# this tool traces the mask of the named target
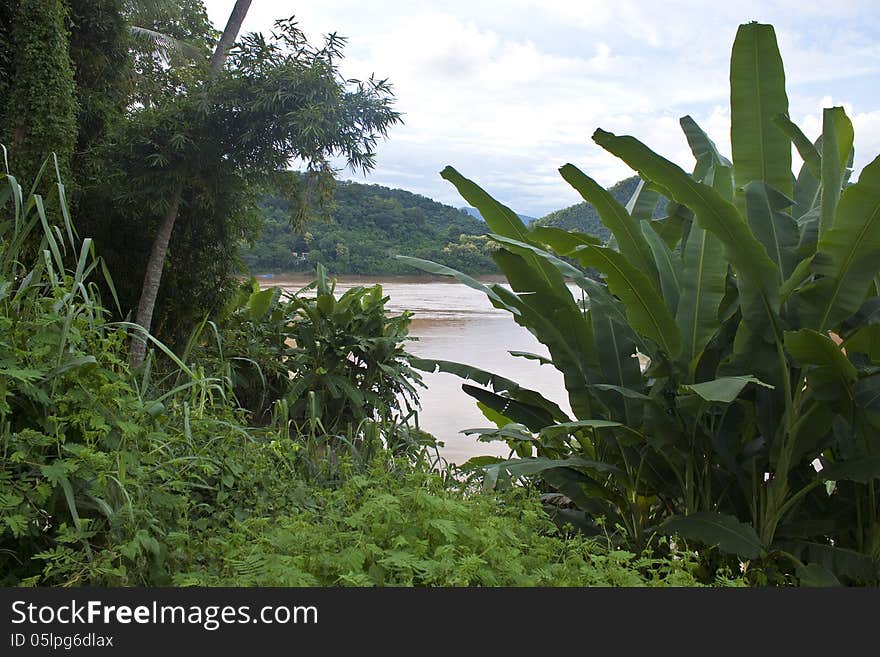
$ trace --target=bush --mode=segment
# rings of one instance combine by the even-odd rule
[[[391,426],[411,417],[417,406],[417,385],[421,384],[421,376],[409,366],[410,357],[404,349],[411,314],[388,316],[381,285],[351,288],[337,299],[334,293],[335,281],[330,281],[322,265],[318,265],[316,281],[294,294],[275,288],[260,289],[254,278],[242,285],[213,334],[206,333],[203,325],[197,337],[202,346],[196,358],[230,366],[226,373],[239,404],[251,412],[256,423],[289,423],[294,432],[315,432],[319,421],[322,433],[352,435],[362,432],[366,422]]]

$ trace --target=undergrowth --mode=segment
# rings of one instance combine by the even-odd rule
[[[522,491],[511,491],[503,495],[468,494],[437,473],[406,469],[390,474],[381,462],[365,473],[353,476],[337,489],[322,491],[319,497],[306,497],[300,507],[269,515],[255,515],[228,525],[218,525],[184,541],[180,547],[183,570],[173,578],[177,585],[217,586],[699,586],[695,553],[676,552],[662,559],[609,548],[606,541],[561,532],[549,519],[535,499]],[[735,585],[742,581],[719,573],[712,584]]]

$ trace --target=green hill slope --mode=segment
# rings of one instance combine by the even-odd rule
[[[332,274],[388,275],[420,273],[394,259],[393,254],[407,255],[431,260],[473,274],[494,273],[498,270],[488,256],[487,228],[485,223],[455,208],[403,190],[340,180],[336,188],[331,213],[332,221],[308,221],[303,234],[295,235],[289,225],[289,206],[285,201],[272,197],[266,197],[261,205],[264,225],[261,236],[253,247],[244,250],[242,258],[253,273],[313,271],[317,262],[324,264]]]
[[[263,222],[262,235],[252,247],[244,249],[242,257],[252,273],[312,272],[320,261],[334,275],[416,275],[420,272],[393,259],[394,254],[408,255],[434,261],[472,275],[497,273],[498,269],[489,256],[491,244],[485,234],[490,231],[482,220],[473,216],[470,208],[456,208],[404,190],[340,180],[335,190],[330,222],[313,220],[308,221],[303,234],[294,234],[289,223],[290,208],[287,202],[271,195],[264,198],[260,206]],[[607,239],[609,235],[592,204],[580,203],[551,213],[533,222],[532,226],[541,225],[585,232]],[[614,184],[608,191],[622,204],[628,203],[640,180],[634,176]],[[659,217],[666,204],[662,198],[655,212]]]

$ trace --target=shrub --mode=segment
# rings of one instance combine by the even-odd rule
[[[256,422],[288,425],[293,433],[357,436],[372,422],[389,429],[411,417],[417,406],[417,388],[422,378],[409,365],[410,356],[404,349],[411,314],[388,315],[381,286],[354,287],[336,298],[334,281],[329,280],[323,266],[318,265],[316,281],[293,294],[274,287],[261,290],[254,278],[242,285],[212,334],[205,331],[204,324],[195,338],[202,343],[196,358],[229,365],[225,373],[240,404],[252,413]]]

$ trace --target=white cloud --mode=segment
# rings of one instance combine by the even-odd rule
[[[389,141],[380,145],[377,168],[366,180],[397,185],[458,206],[464,203],[437,172],[450,163],[523,214],[540,215],[578,200],[577,194],[557,175],[557,167],[570,161],[605,185],[631,174],[626,166],[594,145],[589,137],[597,127],[636,136],[657,151],[688,169],[694,164],[677,120],[690,113],[715,141],[721,151],[729,154],[728,70],[730,50],[738,24],[754,19],[775,24],[785,68],[792,116],[809,136],[819,134],[823,94],[847,107],[856,127],[857,170],[880,151],[880,38],[873,1],[780,1],[752,0],[711,6],[696,0],[671,0],[667,2],[534,0],[450,0],[368,3],[341,0],[331,3],[303,0],[289,4],[256,0],[244,28],[268,30],[273,19],[295,11],[300,25],[313,39],[333,29],[350,38],[342,70],[348,76],[365,77],[374,72],[391,80],[406,124],[392,129]],[[207,0],[210,17],[222,27],[233,0]]]

